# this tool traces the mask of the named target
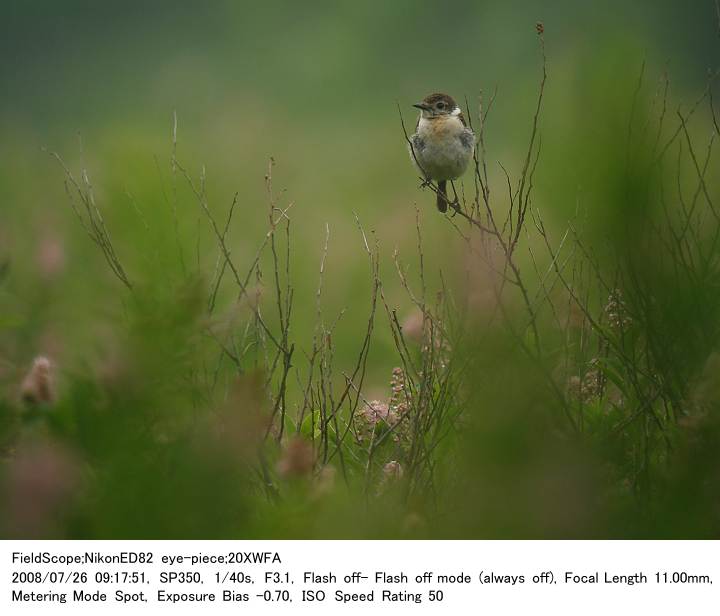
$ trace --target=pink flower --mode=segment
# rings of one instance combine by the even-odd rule
[[[62,273],[65,268],[66,262],[65,248],[62,239],[58,235],[47,233],[40,242],[37,248],[36,258],[39,270],[47,278],[53,278]]]
[[[312,472],[314,465],[315,457],[313,449],[311,444],[303,438],[295,436],[285,443],[280,460],[278,461],[277,468],[278,473],[284,478],[307,476]]]
[[[376,425],[379,421],[384,421],[387,423],[392,423],[391,420],[393,417],[388,404],[377,400],[373,400],[366,404],[364,408],[361,412],[363,419],[372,426]]]
[[[401,327],[402,331],[404,337],[417,343],[422,342],[424,329],[424,316],[421,310],[416,309],[407,316],[404,320]]]
[[[21,395],[23,400],[30,404],[51,404],[55,399],[54,374],[54,367],[51,361],[45,356],[39,356],[34,359],[32,367],[24,379],[21,385]]]
[[[11,534],[25,539],[44,536],[52,533],[64,506],[68,504],[80,481],[80,464],[73,453],[57,443],[45,441],[27,443],[19,447],[16,456],[8,463],[5,500],[7,506],[9,530]]]
[[[402,465],[397,461],[393,460],[385,464],[383,468],[383,478],[388,481],[397,481],[403,478],[404,472]]]

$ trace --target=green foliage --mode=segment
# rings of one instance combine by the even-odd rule
[[[720,222],[717,205],[717,84],[693,68],[716,56],[716,33],[699,11],[654,2],[649,11],[622,5],[623,20],[606,8],[607,18],[568,1],[547,6],[540,98],[530,97],[540,78],[525,13],[516,8],[456,6],[467,18],[438,25],[436,3],[399,3],[342,4],[321,12],[278,6],[224,7],[198,21],[181,12],[136,15],[134,5],[109,22],[92,12],[63,9],[83,34],[52,55],[81,79],[26,54],[2,53],[0,74],[15,85],[0,104],[5,164],[0,171],[0,529],[3,537],[103,538],[396,537],[717,537],[719,528]],[[411,103],[435,87],[470,96],[466,114],[482,137],[475,169],[458,185],[459,207],[448,220],[434,214],[430,191],[417,191],[392,100]],[[31,23],[40,46],[54,44],[58,8],[48,2],[46,17],[12,14],[19,26],[1,45],[17,45]],[[682,58],[678,91],[659,72],[654,55]],[[681,17],[704,27],[692,54],[678,32]],[[636,46],[652,23],[651,49],[644,69]],[[47,141],[68,157],[65,170],[39,149]],[[35,363],[47,354],[52,364],[51,383]],[[85,138],[81,153],[70,138],[80,122]],[[275,155],[282,187],[264,158]],[[485,90],[479,115],[473,91]],[[443,75],[444,83],[428,84],[427,75]],[[128,49],[128,31],[141,42]]]

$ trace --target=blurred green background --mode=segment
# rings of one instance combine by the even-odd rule
[[[442,2],[419,0],[332,2],[82,2],[2,2],[0,33],[0,262],[8,272],[0,292],[0,385],[10,401],[21,376],[36,355],[49,355],[62,367],[65,386],[78,397],[78,382],[92,381],[93,367],[132,326],[133,304],[69,209],[62,170],[43,148],[58,152],[76,174],[84,157],[100,206],[122,262],[141,288],[167,335],[144,323],[155,348],[146,361],[162,363],[165,349],[184,345],[182,316],[173,321],[167,314],[185,280],[210,280],[218,252],[206,219],[181,178],[177,180],[177,224],[173,218],[171,165],[173,113],[178,113],[177,158],[196,180],[205,166],[210,210],[222,221],[237,191],[238,205],[228,241],[241,265],[253,257],[268,226],[264,176],[272,156],[275,191],[287,190],[282,202],[293,202],[294,337],[308,349],[315,326],[315,294],[326,224],[331,230],[323,303],[327,316],[347,310],[334,336],[337,366],[353,366],[367,317],[371,280],[354,213],[378,238],[385,292],[401,316],[411,312],[411,303],[395,275],[391,255],[396,246],[415,276],[415,206],[421,211],[429,287],[437,287],[440,273],[461,278],[462,248],[453,229],[435,211],[431,192],[418,190],[418,177],[409,161],[398,116],[398,104],[410,129],[415,125],[413,103],[432,91],[448,91],[476,116],[478,95],[498,94],[487,127],[490,173],[498,194],[505,188],[499,161],[515,173],[521,166],[530,130],[541,69],[535,23],[544,22],[549,77],[541,125],[543,152],[536,181],[536,202],[552,224],[562,225],[574,208],[579,187],[595,187],[612,159],[608,131],[624,131],[643,61],[648,85],[640,101],[649,104],[664,71],[670,77],[670,106],[694,101],[706,86],[708,68],[717,65],[720,42],[713,0],[684,3],[668,0],[618,1],[537,0]],[[108,486],[134,485],[126,494],[98,495],[68,526],[48,532],[66,536],[174,535],[179,536],[237,533],[319,535],[368,534],[398,536],[398,527],[329,525],[321,530],[311,521],[281,532],[287,510],[263,509],[263,520],[241,494],[191,511],[185,523],[177,513],[163,514],[164,501],[151,477],[136,487],[132,474],[146,467],[113,455]],[[369,388],[385,388],[394,362],[391,332],[378,327],[369,362]],[[73,435],[92,451],[88,442],[118,426],[76,420]],[[147,498],[152,515],[129,522],[121,504]],[[244,512],[243,523],[213,517],[218,506]],[[150,408],[159,392],[135,392],[140,407]],[[527,526],[528,535],[562,533],[553,525]],[[170,406],[198,392],[175,391],[161,404]],[[229,472],[225,463],[202,465],[202,473]],[[489,532],[503,534],[503,526],[491,517]],[[209,485],[206,476],[187,479],[188,485]]]
[[[617,87],[616,111],[629,112],[634,84],[646,59],[650,82],[668,70],[675,100],[689,100],[701,90],[719,47],[712,0],[685,5],[675,2],[464,2],[213,2],[199,9],[195,2],[52,2],[4,3],[0,49],[0,134],[2,222],[0,250],[12,255],[15,278],[26,281],[36,275],[38,244],[59,234],[66,257],[61,291],[52,297],[54,324],[35,314],[36,327],[76,328],[77,297],[88,297],[93,310],[102,310],[114,283],[102,293],[93,290],[107,275],[90,242],[83,239],[67,205],[60,169],[41,148],[59,152],[76,173],[79,167],[78,133],[82,136],[87,167],[123,259],[137,259],[133,244],[154,246],[156,263],[132,262],[131,271],[142,278],[153,265],[169,277],[180,270],[168,209],[158,198],[163,188],[167,191],[173,110],[178,113],[178,158],[196,179],[205,164],[211,209],[221,217],[239,190],[238,225],[232,230],[235,255],[253,256],[267,221],[264,176],[269,156],[276,158],[276,189],[286,188],[294,207],[296,270],[301,279],[316,277],[326,225],[331,229],[327,293],[329,315],[347,306],[349,330],[365,309],[348,300],[367,277],[352,212],[356,212],[365,226],[375,230],[388,255],[397,244],[403,254],[413,249],[412,219],[415,203],[430,221],[424,226],[434,270],[453,268],[459,255],[451,249],[454,230],[433,217],[431,192],[420,193],[414,168],[410,167],[395,105],[400,105],[410,129],[414,124],[413,103],[431,91],[444,90],[475,108],[478,94],[499,90],[487,134],[491,173],[500,189],[503,176],[495,160],[517,171],[528,136],[541,64],[534,29],[536,21],[546,22],[550,78],[543,120],[546,166],[539,169],[538,192],[544,209],[564,215],[574,207],[576,186],[587,181],[581,158],[590,159],[587,142],[575,153],[572,132],[582,121],[590,140],[603,133],[607,117],[605,93]],[[180,230],[190,261],[198,229],[199,207],[185,194],[178,210]],[[199,246],[204,265],[215,262],[215,245],[207,233]],[[144,231],[127,193],[133,196],[150,228]],[[570,153],[580,164],[577,170],[555,163]],[[308,316],[314,308],[300,296],[296,307]],[[557,167],[569,192],[558,196]],[[298,284],[297,293],[313,293],[312,285]]]

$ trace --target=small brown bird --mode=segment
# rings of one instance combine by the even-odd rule
[[[412,105],[421,110],[416,127],[416,131],[410,139],[410,151],[412,159],[426,179],[436,181],[438,189],[437,196],[437,207],[442,212],[446,212],[449,204],[447,193],[447,181],[456,179],[462,175],[472,157],[475,145],[475,134],[466,124],[461,110],[449,95],[441,93],[434,93],[425,97],[421,103]]]

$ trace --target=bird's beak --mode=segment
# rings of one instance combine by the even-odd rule
[[[430,109],[431,108],[427,105],[423,103],[419,103],[417,104],[413,104],[413,107],[415,107],[422,110],[429,111]]]

